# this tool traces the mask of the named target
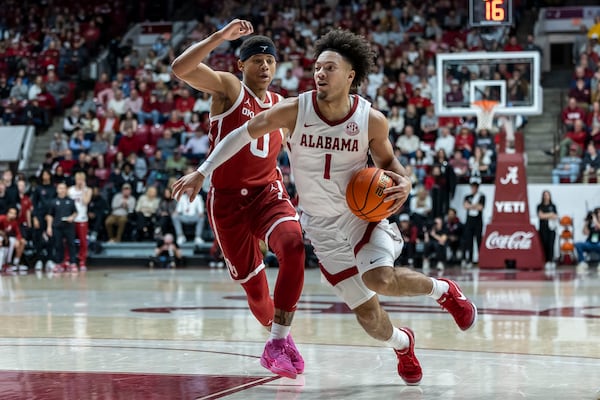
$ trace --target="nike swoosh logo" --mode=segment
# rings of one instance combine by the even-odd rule
[[[318,123],[309,124],[305,123],[304,122],[304,127],[311,127],[317,125]]]
[[[374,260],[370,260],[369,263],[372,264],[373,264],[383,259],[385,257],[380,257]]]
[[[456,288],[459,295],[458,298],[460,300],[467,300],[466,296],[464,296],[464,295],[458,288],[457,286]]]

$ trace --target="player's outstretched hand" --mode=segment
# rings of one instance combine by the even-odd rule
[[[172,196],[175,200],[179,201],[182,194],[187,192],[190,202],[193,202],[197,195],[200,191],[202,187],[205,178],[199,171],[194,171],[182,177],[175,182],[172,187]]]
[[[394,201],[394,203],[390,210],[394,214],[400,211],[403,205],[406,201],[409,195],[412,188],[412,184],[409,178],[405,176],[400,175],[394,172],[385,170],[385,174],[388,175],[394,181],[395,185],[384,190],[384,193],[386,196],[384,201],[387,202]]]
[[[231,41],[239,39],[240,37],[249,35],[254,32],[251,22],[246,20],[235,19],[221,29],[220,33],[221,33],[223,39]]]

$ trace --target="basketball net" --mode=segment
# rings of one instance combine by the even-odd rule
[[[491,130],[493,125],[494,111],[499,102],[494,100],[478,100],[471,103],[471,105],[477,108],[477,131],[484,129]]]

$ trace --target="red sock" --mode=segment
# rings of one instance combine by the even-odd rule
[[[269,292],[268,284],[265,271],[263,269],[259,274],[242,285],[247,295],[247,300],[251,311],[257,320],[264,326],[270,326],[272,323],[274,315],[274,304]]]
[[[305,254],[303,237],[301,229],[299,225],[296,221],[288,221],[282,223],[276,227],[269,237],[268,242],[269,246],[278,258],[279,265],[279,269],[274,292],[274,302],[275,308],[290,312],[295,310],[303,288],[305,260]]]

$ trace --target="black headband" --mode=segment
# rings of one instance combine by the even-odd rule
[[[259,54],[267,54],[271,55],[277,59],[275,48],[273,44],[265,41],[259,41],[254,44],[247,47],[242,50],[240,54],[240,60],[244,61],[254,55]]]

